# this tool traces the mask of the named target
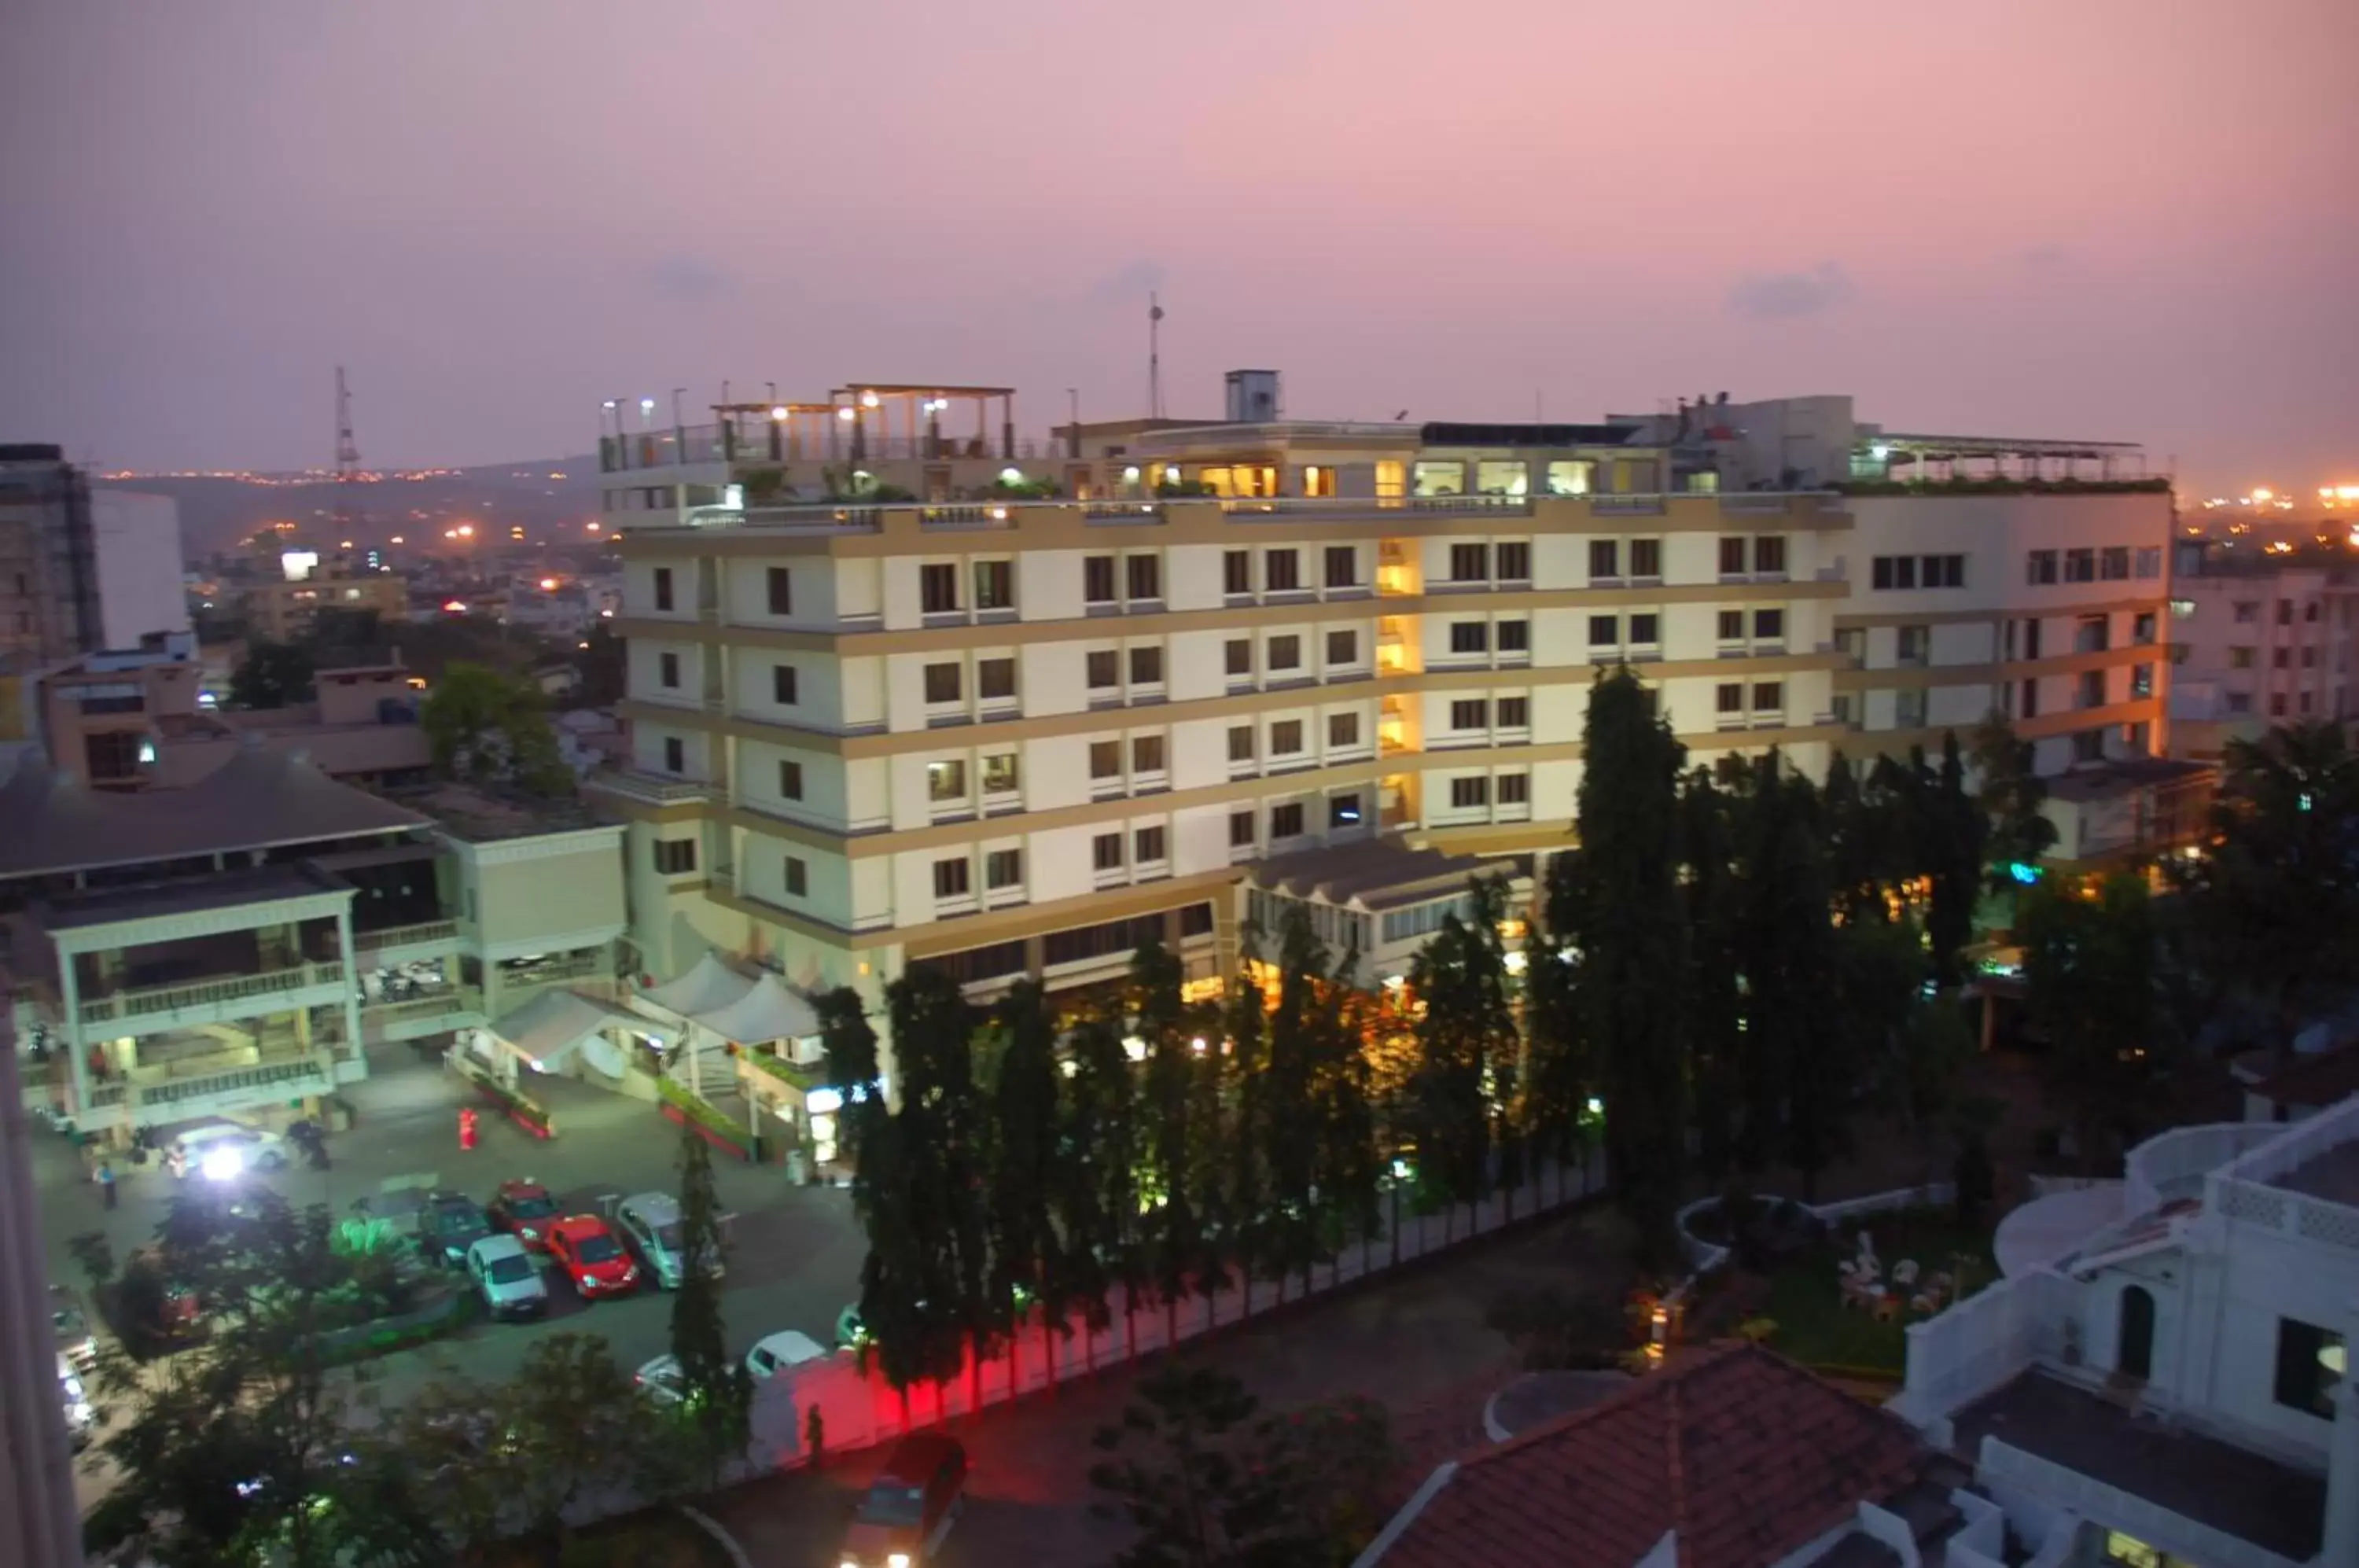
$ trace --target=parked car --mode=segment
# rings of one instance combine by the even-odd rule
[[[847,1531],[839,1561],[847,1568],[921,1568],[930,1562],[962,1509],[968,1465],[962,1444],[945,1434],[929,1431],[906,1436],[897,1443],[862,1500]]]
[[[462,1193],[439,1190],[430,1193],[418,1214],[417,1235],[420,1253],[435,1263],[454,1267],[463,1261],[474,1243],[491,1235],[491,1225],[482,1207]]]
[[[234,1181],[249,1171],[278,1171],[289,1164],[289,1150],[279,1134],[223,1119],[214,1119],[186,1125],[175,1130],[163,1145],[168,1155],[177,1152],[182,1159],[181,1177],[198,1176],[215,1182]]]
[[[67,1287],[50,1286],[49,1295],[56,1348],[75,1371],[88,1371],[95,1365],[98,1345],[78,1296]]]
[[[671,1196],[658,1192],[644,1192],[623,1201],[614,1214],[614,1230],[661,1289],[679,1289],[684,1270],[682,1222],[679,1205]],[[716,1250],[708,1266],[707,1274],[718,1279],[724,1269]]]
[[[560,1216],[559,1205],[546,1185],[527,1179],[502,1181],[485,1213],[492,1229],[513,1236],[535,1252],[548,1252],[547,1230]]]
[[[463,1266],[469,1279],[494,1319],[539,1316],[547,1311],[549,1293],[538,1259],[513,1236],[497,1235],[484,1237],[470,1245]]]
[[[757,1382],[766,1380],[795,1366],[823,1359],[830,1352],[810,1336],[797,1331],[788,1330],[771,1334],[756,1343],[747,1353],[745,1361],[747,1372]]]
[[[593,1215],[577,1214],[549,1225],[546,1234],[548,1251],[567,1279],[584,1299],[598,1299],[625,1293],[636,1288],[640,1277],[637,1268],[604,1220]]]
[[[634,1383],[658,1406],[677,1406],[684,1400],[687,1393],[682,1368],[675,1356],[667,1354],[649,1360],[636,1370]]]
[[[95,1425],[94,1413],[82,1381],[67,1356],[60,1352],[56,1360],[65,1418],[72,1447],[77,1451],[86,1448],[92,1440]]]

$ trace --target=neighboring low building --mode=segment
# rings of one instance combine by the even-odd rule
[[[2130,1150],[2123,1181],[2040,1197],[2005,1217],[1995,1242],[2005,1279],[1908,1329],[1907,1380],[1892,1409],[1975,1465],[1977,1484],[2005,1507],[2010,1529],[2038,1564],[2201,1564],[2202,1568],[2345,1568],[2359,1562],[2359,1400],[2347,1355],[2359,1332],[2359,1098],[2287,1127],[2264,1121],[2177,1127]]]
[[[2135,757],[2077,767],[2048,781],[2048,798],[2040,809],[2058,832],[2052,857],[2070,869],[2091,871],[2130,866],[2200,844],[2210,835],[2210,809],[2217,789],[2218,769],[2212,764],[2153,757]]]
[[[199,782],[131,796],[96,789],[36,758],[0,789],[0,969],[18,1005],[19,1047],[44,1046],[46,1103],[86,1129],[115,1135],[227,1111],[274,1116],[369,1073],[367,1048],[480,1027],[552,986],[612,990],[615,940],[625,929],[618,829],[590,823],[574,807],[522,808],[450,785],[414,792],[399,801],[335,782],[297,751],[274,751],[251,736]]]
[[[1469,1564],[1548,1564],[1555,1568],[1911,1568],[1938,1563],[1994,1568],[2002,1557],[1998,1506],[1962,1488],[1963,1470],[1934,1453],[1903,1422],[1763,1349],[1734,1345],[1701,1352],[1597,1403],[1440,1466],[1356,1560],[1353,1568],[1461,1568]]]
[[[239,609],[254,637],[282,643],[299,640],[310,630],[321,611],[332,609],[375,614],[382,622],[408,619],[409,611],[408,586],[404,578],[386,572],[330,573],[292,580],[272,580],[250,583],[239,590]]]

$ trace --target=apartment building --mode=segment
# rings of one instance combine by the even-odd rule
[[[393,800],[332,780],[298,750],[274,750],[255,738],[194,784],[133,794],[95,789],[35,754],[0,790],[0,981],[15,1004],[14,1048],[30,1060],[28,1095],[88,1131],[117,1137],[210,1115],[281,1116],[368,1074],[370,1049],[493,1024],[551,987],[611,986],[624,918],[619,830],[560,808],[525,810],[447,785]]]
[[[2349,550],[2275,551],[2189,540],[2179,547],[2172,607],[2175,659],[2171,707],[2174,752],[2216,761],[2229,738],[2255,739],[2273,725],[2359,717],[2353,688],[2354,648],[2359,641],[2359,574],[2348,562]]]
[[[404,578],[386,572],[347,572],[341,569],[292,580],[264,580],[242,588],[238,604],[252,636],[278,643],[298,640],[310,631],[323,609],[374,613],[383,621],[405,620],[408,615],[408,585]]]
[[[1848,398],[1809,398],[1549,426],[1137,421],[1067,430],[1051,458],[1013,462],[1006,489],[1046,481],[1075,496],[763,506],[745,502],[742,459],[636,471],[669,498],[609,512],[624,565],[633,764],[591,783],[630,824],[629,873],[636,938],[654,973],[677,975],[711,946],[772,963],[794,984],[875,985],[922,957],[984,986],[1027,973],[1074,985],[1113,975],[1149,931],[1179,946],[1201,979],[1225,967],[1245,867],[1267,891],[1288,882],[1288,857],[1359,841],[1476,857],[1543,855],[1565,841],[1579,779],[1582,721],[1594,672],[1625,661],[1640,671],[1696,761],[1776,746],[1813,774],[1832,756],[1925,744],[2006,710],[2051,770],[2146,752],[2159,741],[2170,497],[2147,484],[2048,487],[2122,453],[2060,444],[1893,439],[1854,421]],[[1889,479],[1901,441],[1915,462],[1947,465],[1918,490]],[[1351,877],[1352,918],[1396,906],[1386,889]]]
[[[2136,1564],[2140,1568],[2339,1568],[2359,1561],[2359,1401],[2347,1351],[2359,1331],[2359,1098],[2301,1121],[2213,1124],[2171,1129],[2129,1151],[2123,1180],[2041,1196],[2005,1217],[1995,1239],[2002,1280],[1908,1330],[1907,1383],[1890,1408],[1919,1425],[1934,1445],[1963,1455],[2035,1565]]]

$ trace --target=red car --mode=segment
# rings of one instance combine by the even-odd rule
[[[635,1289],[639,1278],[637,1267],[604,1221],[593,1215],[579,1214],[560,1219],[547,1228],[547,1247],[552,1258],[583,1299],[595,1299],[625,1293]]]
[[[532,1252],[549,1252],[549,1231],[560,1216],[557,1202],[545,1185],[529,1180],[503,1181],[484,1214],[493,1230],[512,1235]]]
[[[900,1440],[861,1502],[846,1535],[839,1561],[848,1568],[921,1568],[930,1562],[961,1509],[968,1466],[962,1444],[943,1433],[928,1432],[911,1434]]]

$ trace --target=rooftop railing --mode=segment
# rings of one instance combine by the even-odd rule
[[[280,970],[186,985],[129,989],[81,1002],[82,1022],[95,1023],[147,1017],[189,1008],[210,1007],[342,983],[345,972],[343,963],[333,960]]]
[[[610,769],[592,773],[583,784],[650,803],[701,800],[708,798],[716,787],[707,782],[649,773],[636,769]]]

